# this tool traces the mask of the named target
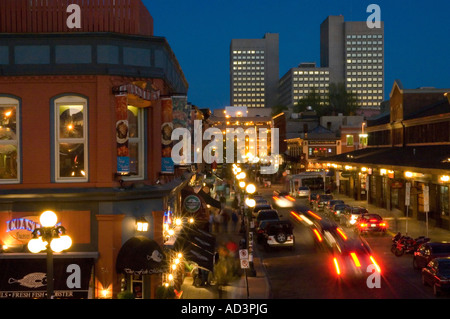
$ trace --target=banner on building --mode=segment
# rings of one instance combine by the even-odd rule
[[[128,141],[129,136],[128,117],[128,99],[126,94],[121,95],[115,95],[116,103],[116,135],[117,157],[117,174],[130,174],[130,161]]]

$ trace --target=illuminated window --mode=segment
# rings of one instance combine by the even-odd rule
[[[128,105],[128,113],[129,135],[128,143],[130,158],[130,170],[131,176],[127,177],[124,177],[124,180],[136,180],[144,178],[145,162],[144,129],[144,110],[140,108],[134,106]]]
[[[0,97],[0,184],[13,183],[18,183],[20,179],[20,144],[19,146],[20,141],[19,110],[19,102],[17,99],[6,97]]]
[[[349,146],[354,146],[353,135],[347,135],[346,138],[346,145]]]
[[[57,182],[84,182],[88,180],[88,168],[87,117],[87,100],[78,96],[65,96],[54,100],[54,180]]]

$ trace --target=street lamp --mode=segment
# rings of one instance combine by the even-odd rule
[[[72,239],[67,235],[65,234],[66,230],[63,226],[56,226],[57,222],[57,215],[52,211],[46,211],[41,214],[40,220],[41,227],[36,228],[32,233],[33,237],[28,243],[28,249],[33,253],[38,253],[43,250],[46,250],[47,256],[46,260],[47,262],[47,298],[51,300],[53,293],[54,280],[53,275],[53,252],[60,252],[71,247],[72,243]]]

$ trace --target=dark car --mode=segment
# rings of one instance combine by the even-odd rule
[[[424,285],[429,285],[433,287],[434,295],[438,296],[443,291],[450,291],[450,257],[445,257],[443,258],[436,258],[430,261],[422,270],[422,281]]]
[[[260,210],[257,217],[256,218],[256,227],[258,227],[258,226],[262,220],[279,220],[279,216],[280,217],[277,211],[278,210],[271,209],[267,209],[269,210]]]
[[[334,205],[340,204],[344,204],[344,201],[342,200],[334,199],[330,199],[326,204],[324,208],[324,211],[329,214],[330,214],[331,210]]]
[[[387,226],[387,224],[380,215],[376,214],[364,214],[357,218],[355,225],[356,225],[355,231],[360,235],[370,233],[379,233],[383,235],[386,234]]]
[[[331,207],[329,214],[335,221],[340,221],[340,215],[344,213],[346,209],[350,207],[349,205],[345,204],[336,204]]]
[[[340,229],[336,223],[332,220],[323,218],[322,219],[318,219],[312,218],[313,224],[310,228],[314,239],[316,248],[323,250],[332,249],[342,241],[348,240],[347,236],[342,229]]]
[[[331,268],[335,275],[340,279],[366,279],[369,275],[369,269],[373,272],[381,273],[381,269],[374,256],[369,245],[365,240],[355,239],[348,239],[350,240],[340,242],[335,248],[332,255]]]
[[[413,267],[416,269],[421,269],[425,267],[432,259],[442,257],[450,257],[450,243],[446,242],[429,242],[421,245],[419,247],[414,253],[413,262]]]
[[[352,206],[346,208],[343,214],[341,213],[340,219],[340,223],[348,227],[355,225],[356,221],[360,216],[364,214],[368,214],[368,210],[366,208],[359,206]]]
[[[253,210],[252,215],[256,218],[261,210],[267,210],[272,209],[272,206],[269,204],[256,204],[256,205]]]
[[[257,243],[261,244],[262,243],[265,236],[266,231],[267,227],[270,223],[271,222],[278,221],[279,219],[270,220],[272,219],[266,219],[268,220],[262,220],[256,228],[256,235]]]
[[[326,202],[333,199],[333,195],[327,194],[321,194],[317,196],[317,201],[316,199],[315,205],[319,210],[322,209],[324,209],[325,205]]]
[[[295,238],[293,232],[293,227],[292,223],[288,220],[281,220],[277,221],[271,221],[267,223],[263,236],[262,243],[265,249],[280,247],[288,247],[294,250]]]

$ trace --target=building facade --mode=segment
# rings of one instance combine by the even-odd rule
[[[271,107],[275,105],[277,101],[277,95],[279,76],[279,35],[275,33],[266,33],[262,39],[232,39],[230,47],[230,106],[236,106],[259,107]]]
[[[320,27],[320,55],[321,67],[330,69],[330,83],[341,83],[345,84],[346,89],[355,93],[358,95],[362,112],[369,117],[378,113],[380,109],[380,104],[384,99],[384,24],[381,20],[381,28],[369,28],[366,22],[354,21],[344,21],[344,16],[329,16],[323,22]]]
[[[0,13],[9,12],[8,20],[0,26],[0,110],[1,114],[0,169],[0,261],[2,269],[0,288],[2,298],[44,297],[37,290],[7,281],[9,277],[19,279],[31,272],[45,273],[45,268],[33,269],[24,265],[38,265],[45,258],[45,254],[32,254],[25,248],[37,219],[43,210],[53,209],[74,241],[68,252],[55,255],[55,292],[57,297],[78,298],[115,298],[123,286],[122,280],[133,287],[136,298],[153,298],[163,279],[163,267],[152,269],[118,269],[118,254],[129,240],[144,237],[151,247],[161,248],[165,245],[164,218],[167,211],[182,212],[182,190],[190,180],[188,171],[175,168],[170,172],[164,169],[163,158],[170,157],[170,145],[164,137],[163,124],[177,123],[181,115],[174,116],[178,104],[186,99],[188,85],[178,61],[165,38],[153,36],[153,19],[140,0],[124,1],[103,1],[96,6],[73,0],[79,10],[74,22],[79,22],[72,29],[65,1],[36,2],[8,0],[0,3]],[[82,272],[83,286],[77,290],[65,287],[64,273],[56,272],[58,262],[84,264]],[[143,218],[151,225],[145,232],[138,232],[135,222]],[[33,227],[19,230],[16,226],[26,221]],[[175,102],[175,92],[182,99]],[[23,24],[13,24],[20,19]]]
[[[367,122],[368,147],[326,159],[320,159],[324,163],[328,163],[338,171],[345,172],[346,179],[341,181],[339,190],[356,199],[363,199],[373,204],[390,210],[397,209],[415,219],[424,221],[428,219],[432,226],[450,229],[449,193],[450,151],[450,102],[448,98],[450,89],[421,88],[417,89],[404,89],[400,81],[396,80],[390,94],[390,110],[385,114]]]
[[[302,99],[310,93],[314,92],[323,100],[318,103],[323,106],[326,103],[329,92],[330,76],[329,68],[318,68],[315,63],[301,63],[298,67],[290,69],[280,80],[279,85],[279,90],[278,103],[291,108]]]

